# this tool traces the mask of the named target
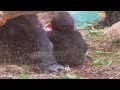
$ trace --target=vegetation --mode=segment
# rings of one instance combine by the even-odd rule
[[[21,74],[17,74],[17,79],[29,79],[30,75],[26,73],[19,73]]]

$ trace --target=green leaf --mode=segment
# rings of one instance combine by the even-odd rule
[[[72,75],[67,73],[65,76],[66,78],[73,79],[77,78],[77,75]]]
[[[21,73],[17,75],[17,79],[29,79],[29,74],[23,73]]]
[[[94,61],[93,61],[92,65],[93,63],[93,65],[98,64],[101,59],[99,58]]]
[[[109,60],[108,64],[106,65],[110,66],[112,64],[112,60]]]
[[[104,53],[103,51],[94,51],[99,54]]]
[[[83,77],[79,76],[75,74],[70,74],[68,73],[66,74],[61,78],[66,79],[86,79]]]

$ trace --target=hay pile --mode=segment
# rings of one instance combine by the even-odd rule
[[[109,40],[113,40],[111,41],[115,40],[113,41],[120,40],[120,21],[114,24],[110,27],[105,29],[104,34],[105,38]]]

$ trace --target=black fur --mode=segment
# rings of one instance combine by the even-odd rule
[[[68,65],[72,67],[72,66],[76,66],[80,65],[83,60],[84,60],[85,54],[87,51],[88,47],[85,41],[80,33],[81,32],[75,31],[74,30],[74,22],[72,18],[68,13],[64,12],[60,12],[54,16],[51,23],[52,23],[53,31],[48,32],[48,36],[52,43],[53,43],[54,47],[54,54],[56,58],[58,63],[62,65]]]
[[[53,46],[46,34],[44,30],[42,30],[42,26],[36,15],[27,15],[25,16],[21,16],[11,19],[6,22],[6,24],[1,27],[0,28],[0,52],[1,50],[0,56],[0,60],[1,62],[14,63],[19,63],[17,62],[24,64],[29,64],[34,63],[38,64],[39,67],[43,69],[42,70],[54,71],[58,71],[63,69],[63,67],[57,63],[54,56],[53,55]]]

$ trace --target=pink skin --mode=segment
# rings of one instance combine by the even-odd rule
[[[44,27],[45,31],[52,31],[52,25],[50,23],[45,29]]]

